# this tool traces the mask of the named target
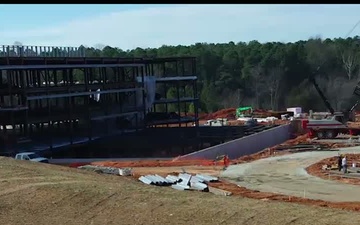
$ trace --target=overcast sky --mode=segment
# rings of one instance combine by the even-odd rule
[[[257,40],[261,42],[273,41],[290,42],[307,39],[311,37],[320,36],[324,38],[344,37],[360,19],[360,5],[277,5],[273,4],[265,5],[165,5],[38,5],[0,5],[0,44],[12,44],[16,41],[20,41],[25,45],[76,46],[83,44],[89,46],[101,44],[119,47],[126,50],[138,47],[159,47],[163,45],[188,45],[200,42],[216,43],[233,41],[235,42]],[[351,36],[360,35],[360,24],[351,34]]]

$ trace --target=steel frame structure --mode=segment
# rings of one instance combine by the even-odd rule
[[[152,108],[151,112],[158,113],[157,106],[162,105],[164,109],[160,112],[165,114],[176,113],[178,116],[152,121],[148,121],[147,125],[152,127],[163,126],[169,127],[169,125],[174,124],[180,126],[184,125],[187,126],[189,122],[198,126],[198,106],[199,102],[197,86],[196,65],[196,57],[174,57],[172,58],[159,58],[150,60],[146,62],[146,74],[156,77],[157,93],[161,98],[156,99]],[[176,97],[168,98],[167,94],[170,88],[174,88]],[[193,104],[194,111],[192,116],[188,116],[188,108],[189,104]],[[169,105],[176,105],[176,111],[169,112]]]
[[[16,45],[0,45],[0,57],[85,57],[85,48],[83,47],[64,47],[44,46],[28,46],[20,45],[22,46]]]
[[[0,57],[0,70],[1,75],[0,86],[0,118],[1,132],[6,141],[13,141],[20,138],[30,138],[46,145],[51,149],[59,145],[54,139],[62,138],[61,143],[67,142],[71,145],[80,142],[85,142],[108,135],[116,131],[120,132],[126,129],[138,129],[144,126],[139,119],[138,114],[144,111],[144,107],[138,107],[135,92],[143,89],[143,83],[137,82],[136,77],[141,76],[143,79],[145,64],[135,59],[91,58],[15,57]],[[125,121],[124,117],[132,117],[133,121]],[[99,96],[96,101],[94,96]]]
[[[17,47],[2,47],[0,51],[0,141],[0,145],[16,147],[17,151],[23,151],[31,145],[38,144],[33,150],[51,150],[59,147],[85,143],[99,138],[138,130],[150,126],[176,124],[180,125],[186,122],[192,122],[198,125],[198,107],[196,67],[196,61],[194,57],[159,58],[150,59],[138,58],[111,58],[85,57],[82,51],[68,51],[62,54],[53,54],[54,48],[42,52],[40,47],[34,49],[40,49],[40,52],[28,53],[31,48]],[[149,113],[145,108],[145,91],[144,80],[146,76],[155,76],[157,85],[164,85],[163,92],[167,92],[168,87],[176,87],[177,97],[172,99],[163,98],[155,100],[154,105],[165,104],[165,113],[168,113],[168,105],[174,103],[178,106],[177,115],[185,113],[185,117],[181,117],[154,121],[143,120],[143,115]],[[187,103],[194,103],[194,117],[186,116],[187,107],[180,108]],[[184,86],[192,87],[191,95],[185,95]],[[143,95],[140,106],[136,94],[139,90]],[[100,96],[100,101],[95,101],[96,96]],[[141,76],[141,83],[136,79]],[[156,107],[153,107],[152,112],[156,111]]]

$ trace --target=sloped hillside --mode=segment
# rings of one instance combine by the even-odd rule
[[[337,223],[351,225],[359,224],[360,218],[359,213],[293,204],[289,203],[271,202],[235,197],[228,197],[216,196],[209,193],[187,192],[178,191],[166,188],[148,186],[128,178],[93,173],[65,167],[28,162],[18,161],[6,158],[0,158],[0,218],[1,224],[55,224],[97,224],[101,225],[110,224],[235,224],[311,224],[333,224]]]

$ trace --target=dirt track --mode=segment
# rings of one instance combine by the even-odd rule
[[[321,179],[307,174],[305,168],[325,158],[329,158],[338,154],[338,152],[326,151],[328,152],[306,152],[263,159],[248,163],[230,166],[227,170],[222,173],[222,176],[233,180],[238,184],[249,189],[266,192],[270,192],[308,198],[313,199],[319,199],[327,201],[342,202],[347,202],[360,201],[360,189],[356,185],[344,184],[334,181]],[[347,153],[360,152],[360,146],[351,148],[341,149],[341,152]]]
[[[272,202],[236,197],[230,197],[216,196],[209,193],[189,192],[176,191],[169,188],[148,186],[129,178],[98,174],[59,166],[12,160],[0,157],[0,189],[2,193],[0,197],[0,218],[1,224],[55,224],[92,224],[96,225],[115,224],[216,224],[303,224],[315,224],[320,225],[331,224],[358,225],[360,220],[360,213],[280,202]]]

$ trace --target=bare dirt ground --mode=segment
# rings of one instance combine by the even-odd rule
[[[290,203],[271,202],[264,200],[257,200],[239,197],[226,197],[205,193],[173,190],[167,187],[157,187],[145,185],[131,178],[100,174],[59,166],[20,161],[0,157],[0,193],[0,218],[1,224],[95,224],[196,224],[320,224],[335,224],[358,225],[360,220],[360,214],[355,212],[307,206]]]
[[[217,176],[220,176],[223,171],[224,162],[221,160],[216,161],[214,160],[195,159],[191,160],[182,160],[178,158],[171,160],[151,160],[129,161],[114,161],[94,162],[90,164],[120,168],[129,167],[133,167],[134,177],[137,178],[142,175],[152,174],[156,174],[164,176],[168,174],[178,173],[184,170],[189,173],[195,174],[198,173],[204,173]],[[318,206],[360,211],[360,202],[334,202],[334,199],[316,200],[308,198],[308,195],[304,197],[301,191],[295,191],[295,194],[288,192],[281,193],[283,192],[272,193],[273,190],[265,189],[260,192],[256,189],[245,186],[239,186],[222,179],[220,183],[212,183],[211,186],[232,192],[234,195],[263,200],[268,200],[281,201],[305,204],[306,205],[314,205]],[[278,145],[254,154],[245,156],[230,161],[232,165],[256,161],[260,159],[265,159],[271,157],[276,157],[294,154],[288,150],[277,150]],[[305,135],[301,135],[294,139],[289,140],[279,146],[292,146],[305,143],[314,144],[319,144],[318,140],[315,141],[308,138],[306,133]],[[320,141],[322,146],[323,146],[327,149],[337,149],[340,147],[354,146],[354,143],[342,142],[342,138],[340,141],[329,142],[325,141]],[[315,156],[320,153],[306,152],[302,154],[308,154],[310,158],[315,157],[310,163],[310,164],[322,159]],[[338,151],[326,151],[331,155],[338,154]],[[284,178],[289,174],[281,174],[277,177]],[[253,179],[257,179],[257,174]],[[292,181],[295,185],[297,181]],[[265,177],[268,176],[266,172]],[[305,170],[301,168],[304,172]]]
[[[334,181],[322,179],[309,175],[305,170],[305,168],[323,159],[336,156],[339,152],[325,151],[319,151],[315,152],[305,152],[267,158],[248,163],[230,166],[227,170],[222,173],[222,176],[233,180],[241,186],[253,190],[257,190],[263,192],[269,192],[313,199],[334,202],[359,202],[358,206],[360,209],[360,189],[353,185],[347,184],[342,184]],[[340,153],[350,153],[360,151],[359,147],[341,149]]]
[[[324,159],[307,167],[306,170],[311,175],[319,177],[323,179],[329,179],[334,180],[348,184],[360,185],[360,176],[352,177],[351,178],[351,174],[349,174],[343,175],[342,172],[338,172],[337,170],[333,170],[331,171],[322,169],[323,165],[337,165],[337,160],[338,160],[337,156],[332,156],[334,157]],[[352,163],[355,163],[357,166],[357,170],[360,163],[360,154],[343,154],[347,156],[348,166],[350,170],[351,168]]]

